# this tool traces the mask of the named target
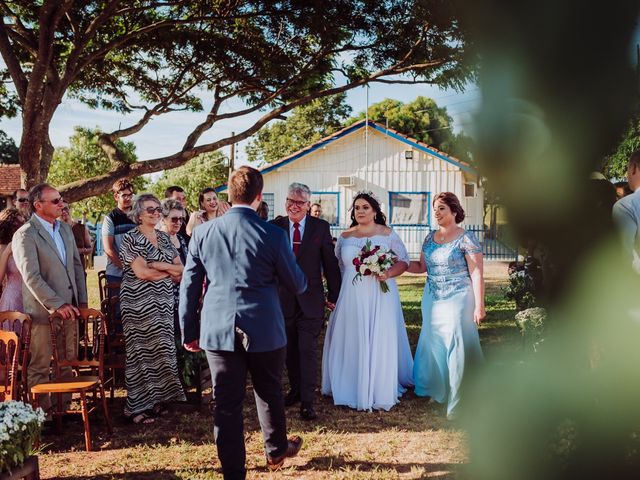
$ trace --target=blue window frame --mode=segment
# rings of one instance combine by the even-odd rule
[[[431,192],[389,192],[389,224],[399,226],[430,226],[431,216]]]
[[[321,218],[327,221],[331,225],[339,225],[340,221],[340,192],[319,192],[311,192],[311,197],[310,204],[319,203],[322,208]]]
[[[268,215],[268,220],[273,220],[275,217],[274,212],[275,214],[274,207],[275,204],[274,199],[274,193],[263,193],[263,199],[267,204],[269,208]]]

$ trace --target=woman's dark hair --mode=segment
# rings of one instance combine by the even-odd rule
[[[455,218],[455,222],[458,224],[462,222],[465,217],[465,213],[462,207],[458,198],[454,193],[450,192],[442,192],[435,197],[433,201],[433,205],[435,208],[435,202],[439,200],[450,208]]]
[[[215,189],[216,188],[208,187],[202,190],[199,195],[198,200],[198,204],[200,208],[204,208],[202,206],[204,199],[205,194],[210,193],[212,192],[216,194],[216,198],[217,197],[217,193]]]
[[[25,222],[24,214],[16,208],[9,208],[0,212],[0,244],[7,244],[11,243],[14,234]]]
[[[354,198],[352,203],[350,217],[352,221],[350,226],[353,227],[358,224],[355,218],[355,203],[358,199],[362,199],[368,202],[376,213],[374,220],[375,223],[381,225],[386,226],[386,216],[381,210],[379,202],[371,195],[367,193],[358,193]]]

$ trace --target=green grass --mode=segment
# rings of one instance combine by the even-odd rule
[[[305,444],[299,456],[286,462],[286,468],[274,476],[264,469],[264,450],[250,385],[244,410],[248,474],[249,479],[374,479],[453,479],[467,458],[465,433],[446,421],[443,406],[415,396],[411,390],[403,396],[400,403],[388,412],[359,412],[343,407],[335,407],[330,398],[317,396],[318,421],[308,423],[299,419],[296,406],[287,410],[289,433],[303,435]],[[173,414],[148,426],[136,426],[125,423],[122,418],[125,391],[120,389],[110,411],[114,420],[114,434],[107,437],[100,414],[92,416],[91,424],[96,452],[85,453],[81,422],[67,423],[63,437],[48,433],[43,438],[45,452],[40,455],[41,477],[72,480],[145,479],[222,479],[213,439],[211,415],[205,407],[187,404],[177,405]],[[500,288],[506,283],[500,264],[495,276],[487,276],[486,319],[479,331],[488,363],[502,351],[518,352],[521,348],[520,337],[513,320],[515,309],[513,303],[502,299]],[[423,276],[405,276],[398,281],[411,348],[414,353],[422,322],[420,305],[424,283]],[[88,271],[90,304],[97,307],[98,297],[96,272]]]

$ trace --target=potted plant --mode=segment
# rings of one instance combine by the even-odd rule
[[[39,439],[42,425],[45,419],[44,411],[40,408],[34,410],[31,405],[18,401],[0,402],[0,480],[24,478],[38,478],[38,459],[33,455],[34,447]]]

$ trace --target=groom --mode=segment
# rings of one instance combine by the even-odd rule
[[[290,390],[285,399],[286,407],[301,401],[300,415],[303,420],[312,420],[317,418],[313,403],[317,379],[317,345],[324,318],[325,298],[322,281],[322,275],[326,278],[328,289],[327,305],[333,310],[340,290],[341,278],[328,223],[322,219],[308,216],[311,192],[305,184],[293,183],[289,186],[285,206],[288,217],[280,217],[272,222],[288,233],[290,247],[296,256],[297,262],[309,281],[309,287],[305,293],[297,293],[285,288],[280,288],[280,300],[285,319],[287,335],[287,355],[286,362],[290,386]]]
[[[248,371],[251,375],[258,416],[265,444],[268,468],[273,471],[281,467],[285,459],[297,455],[303,440],[296,436],[287,440],[285,415],[281,381],[286,352],[286,340],[284,320],[278,300],[278,285],[299,294],[306,290],[307,283],[292,254],[285,233],[260,219],[255,211],[262,201],[263,178],[259,171],[249,167],[239,167],[229,178],[229,197],[234,206],[224,215],[193,230],[181,285],[179,309],[183,340],[188,351],[205,350],[212,375],[215,402],[214,421],[214,436],[225,479],[244,479],[246,475],[242,411]],[[209,283],[204,296],[200,318],[198,314],[198,305],[205,277]]]

